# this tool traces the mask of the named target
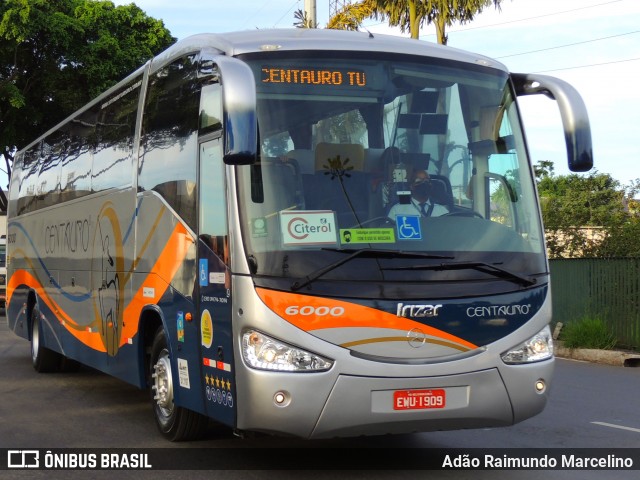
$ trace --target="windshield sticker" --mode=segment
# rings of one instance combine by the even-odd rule
[[[265,217],[259,217],[251,220],[251,228],[252,238],[268,237],[268,233],[267,222]]]
[[[337,244],[337,236],[335,216],[333,211],[323,210],[319,211],[280,211],[280,223],[284,246],[305,245],[333,245]]]
[[[395,236],[393,228],[373,228],[361,229],[355,228],[357,229],[340,229],[340,240],[342,244],[371,243],[395,243]]]
[[[420,216],[406,215],[398,215],[396,218],[396,225],[399,240],[422,240],[422,235],[420,223]]]

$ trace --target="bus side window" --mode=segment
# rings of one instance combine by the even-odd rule
[[[65,202],[91,193],[91,179],[93,148],[95,143],[95,126],[97,119],[97,110],[95,106],[70,121],[62,130],[65,136],[61,139],[64,143],[62,151],[62,167],[60,193],[60,201]]]
[[[222,128],[223,111],[222,106],[222,92],[220,84],[216,83],[203,86],[201,96],[201,101],[199,123],[199,129],[201,135],[219,130]]]
[[[45,139],[42,144],[42,156],[38,184],[39,182],[38,193],[38,208],[43,208],[55,205],[59,202],[63,142],[59,140],[61,136],[59,132],[54,132]]]
[[[92,173],[92,192],[98,192],[109,189],[131,185],[132,180],[131,159],[133,148],[136,121],[140,79],[136,78],[114,94],[101,108],[96,126]]]
[[[23,163],[21,171],[22,175],[20,179],[19,192],[19,196],[17,204],[17,214],[20,215],[36,210],[36,192],[38,181],[39,166],[38,161],[41,143],[38,143],[29,150],[25,151],[22,159]]]
[[[139,166],[138,191],[156,191],[194,230],[197,223],[196,210],[196,163],[198,148],[197,138],[199,117],[200,84],[197,74],[195,53],[180,58],[157,72],[151,77],[144,110]]]
[[[229,265],[226,188],[221,137],[200,145],[200,186],[199,235],[225,264]]]

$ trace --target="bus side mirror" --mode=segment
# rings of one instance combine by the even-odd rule
[[[555,100],[558,104],[563,125],[567,152],[569,170],[576,172],[582,172],[590,170],[593,166],[592,144],[590,126],[586,107],[580,95],[574,87],[562,80],[550,76],[534,74],[524,74],[512,73],[511,76],[517,96],[543,94]]]
[[[247,64],[237,59],[223,55],[216,55],[208,56],[204,51],[201,60],[201,65],[212,72],[217,68],[222,88],[224,119],[223,123],[224,135],[224,163],[234,165],[246,165],[255,163],[257,157],[258,137],[256,106],[256,87],[253,73]]]

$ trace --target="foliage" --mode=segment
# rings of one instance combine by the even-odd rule
[[[373,17],[376,13],[377,6],[378,2],[374,0],[365,0],[353,3],[347,5],[333,16],[329,20],[326,28],[330,29],[353,30],[358,30],[363,20]]]
[[[608,223],[612,216],[620,216],[623,212],[623,206],[624,190],[620,188],[620,183],[609,175],[594,171],[585,176],[574,174],[563,176],[542,178],[538,184],[538,189],[541,196],[547,199],[545,207],[548,211],[545,217],[547,226],[551,228],[568,225],[577,226],[600,226]]]
[[[606,323],[600,317],[590,317],[586,316],[576,321],[566,324],[561,331],[560,337],[563,341],[566,348],[612,349],[616,344],[616,337]]]
[[[294,12],[294,17],[297,21],[293,23],[296,28],[316,28],[318,27],[317,23],[314,25],[312,19],[308,17],[307,12],[303,12],[303,11],[299,9]]]
[[[627,199],[628,191],[609,175],[594,171],[585,176],[576,174],[555,177],[546,172],[543,165],[536,170],[538,174],[538,189],[542,211],[543,222],[547,236],[547,246],[551,258],[576,257],[631,256],[640,252],[640,237],[632,237],[640,228],[640,218],[629,212]]]
[[[535,177],[539,179],[548,177],[552,177],[554,174],[554,165],[552,161],[544,160],[540,160],[535,166],[534,164],[534,169]]]
[[[472,21],[475,15],[481,13],[484,8],[492,4],[499,10],[502,0],[363,0],[346,6],[329,21],[327,28],[357,30],[363,20],[370,17],[388,19],[390,26],[399,26],[403,33],[409,31],[411,38],[418,39],[420,28],[425,24],[435,24],[439,44],[447,44],[446,27],[458,23],[462,24]]]
[[[631,257],[640,258],[640,220],[636,217],[630,217],[627,221],[606,232],[604,237],[595,250],[594,256],[607,258],[622,257]]]
[[[4,0],[0,6],[0,145],[24,147],[34,138],[53,126],[103,91],[133,71],[154,55],[165,49],[176,40],[164,26],[163,22],[149,17],[133,3],[116,7],[111,1],[95,0]]]

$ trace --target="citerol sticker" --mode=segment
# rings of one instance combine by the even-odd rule
[[[315,245],[333,245],[337,244],[337,231],[334,211],[280,211],[280,224],[284,246]]]

